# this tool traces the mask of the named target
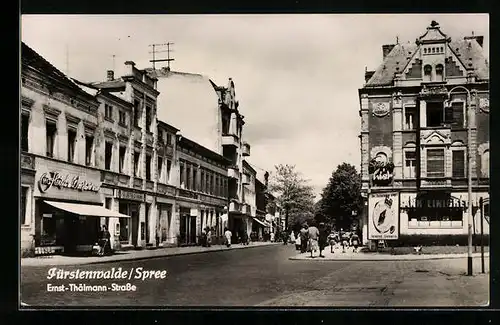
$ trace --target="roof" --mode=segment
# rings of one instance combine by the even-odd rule
[[[120,97],[117,96],[105,90],[106,91],[101,91],[101,89],[93,84],[80,81],[74,78],[71,79],[77,84],[85,91],[90,94],[94,96],[103,95],[109,97],[113,100],[125,106],[131,107],[133,104]]]
[[[161,120],[158,120],[158,124],[168,129],[170,129],[176,132],[176,131],[180,131],[181,130]]]
[[[125,81],[124,81],[120,79],[115,79],[115,80],[91,83],[89,84],[100,89],[120,89],[125,88]]]
[[[254,173],[252,174],[257,174],[256,170],[253,168],[247,160],[243,160],[243,165],[244,167],[252,172]]]
[[[72,90],[86,98],[96,101],[94,97],[90,94],[81,89],[80,87],[63,73],[23,42],[22,41],[21,52],[22,65],[25,65],[52,79],[61,85],[66,87],[71,90]]]
[[[228,166],[231,164],[231,161],[223,156],[199,144],[194,141],[182,136],[179,142],[180,147],[189,148],[199,153],[204,156],[218,161],[223,163]]]
[[[154,78],[163,78],[172,76],[177,75],[193,77],[205,78],[202,74],[187,73],[185,72],[172,71],[167,68],[155,69],[151,68],[147,68],[143,70],[143,71],[147,73],[149,77]]]
[[[392,50],[387,54],[382,63],[368,81],[364,87],[388,86],[393,84],[394,76],[396,72],[402,72],[420,46],[416,44],[396,44]],[[464,66],[473,68],[476,76],[479,80],[489,80],[489,65],[484,55],[483,49],[475,37],[466,37],[466,38],[448,42],[449,47],[453,53],[458,54],[458,58]],[[416,42],[418,43],[440,39],[445,39],[445,35],[438,29],[430,29]]]

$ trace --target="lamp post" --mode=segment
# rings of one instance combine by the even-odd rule
[[[468,242],[467,265],[467,275],[472,277],[473,271],[472,246],[472,226],[473,222],[472,205],[472,171],[471,160],[472,156],[471,143],[471,133],[472,127],[471,122],[472,118],[471,99],[471,94],[470,90],[463,86],[456,86],[451,89],[448,94],[449,101],[453,91],[459,89],[465,90],[467,94],[467,159],[468,179],[467,183],[468,187],[468,206],[467,210],[468,222]]]

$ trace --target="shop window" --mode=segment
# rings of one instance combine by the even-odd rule
[[[416,152],[413,148],[413,150],[405,150],[405,157],[404,174],[404,178],[415,178],[416,176]]]
[[[167,177],[167,183],[170,179],[171,167],[171,161],[169,160],[167,160],[167,167],[166,165],[167,171],[166,169],[167,175],[166,175]]]
[[[107,104],[105,104],[105,119],[110,120],[108,121],[113,121],[113,107],[111,105]]]
[[[139,177],[139,164],[140,152],[136,151],[134,153],[134,175],[135,177]]]
[[[416,107],[405,107],[405,121],[404,126],[405,130],[413,130],[415,129],[416,115]]]
[[[29,150],[28,145],[28,138],[29,120],[29,116],[24,114],[22,114],[21,119],[21,150],[26,152]]]
[[[444,76],[443,78],[444,73],[444,69],[443,66],[444,65],[438,64],[435,69],[436,69],[436,81],[440,82],[443,81],[444,81]]]
[[[430,82],[432,78],[432,67],[429,65],[425,65],[424,68],[424,76],[423,81]]]
[[[113,143],[106,141],[105,144],[105,169],[107,170],[111,170],[112,156]]]
[[[29,187],[22,186],[21,189],[21,193],[20,212],[20,224],[22,225],[26,225],[27,223],[27,218],[26,214],[27,210],[27,200]]]
[[[461,178],[465,177],[465,150],[453,150],[452,153],[452,176],[455,178]]]
[[[93,153],[94,137],[90,136],[87,136],[85,137],[86,141],[86,153],[85,162],[87,166],[92,166]]]
[[[151,163],[152,165],[151,157],[150,155],[146,155],[146,180],[151,180]]]
[[[440,127],[442,126],[444,122],[444,118],[443,103],[441,102],[427,102],[426,105],[426,116],[427,122],[426,126],[429,127]]]
[[[57,128],[55,123],[47,122],[46,125],[46,156],[49,157],[54,157],[54,153],[55,147],[56,138]]]
[[[120,226],[119,230],[120,228],[119,241],[122,243],[127,244],[129,243],[130,235],[130,231],[129,226],[130,222],[130,218],[119,218]],[[130,216],[130,209],[129,204],[125,203],[119,203],[119,213]]]
[[[162,157],[158,157],[157,165],[158,171],[158,182],[159,180],[162,184],[163,182],[163,177],[162,179],[163,169],[163,159]]]
[[[151,132],[151,128],[152,120],[151,112],[152,110],[150,106],[146,106],[146,130]]]
[[[120,146],[119,151],[119,171],[120,173],[124,173],[125,160],[126,152],[126,147],[124,146]]]
[[[193,168],[193,190],[198,192],[199,188],[197,180],[197,174],[198,176],[197,169],[195,168]]]
[[[463,228],[463,210],[454,208],[444,209],[436,208],[438,209],[428,209],[424,211],[417,209],[410,209],[407,211],[408,217],[408,227],[412,228],[443,229],[444,228]]]
[[[430,177],[444,177],[444,149],[427,149],[427,176]]]
[[[71,129],[68,129],[68,161],[70,162],[74,162],[75,158],[75,151],[77,135],[76,131]]]
[[[119,124],[122,126],[126,126],[126,114],[125,112],[120,110],[119,113]]]
[[[482,177],[487,178],[489,178],[489,170],[490,166],[489,157],[489,150],[485,150],[481,157],[481,171]]]
[[[141,105],[140,101],[136,99],[135,101],[134,99],[134,127],[140,128],[141,113],[140,106]]]

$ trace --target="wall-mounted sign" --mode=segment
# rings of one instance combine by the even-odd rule
[[[373,185],[378,186],[387,186],[391,184],[393,180],[394,173],[394,166],[392,162],[384,161],[375,158],[370,161],[369,166],[369,173],[371,176]]]
[[[489,113],[489,98],[482,97],[484,98],[479,98],[479,108],[484,112]]]
[[[38,180],[38,186],[41,193],[45,193],[52,187],[60,189],[71,189],[80,191],[84,191],[99,192],[100,187],[102,183],[93,183],[77,175],[62,174],[58,172],[49,172],[41,174]]]
[[[369,240],[391,240],[398,239],[399,231],[399,198],[398,193],[383,193],[379,194],[372,194],[369,198],[369,209],[368,232]]]
[[[128,191],[120,190],[120,199],[128,200],[139,201],[143,202],[145,198],[145,194],[131,191]]]
[[[389,113],[390,112],[390,108],[388,103],[382,102],[380,102],[373,107],[373,115],[374,115],[378,117],[383,117]]]

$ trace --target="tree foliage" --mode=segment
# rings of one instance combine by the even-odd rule
[[[315,218],[331,223],[336,224],[337,228],[349,228],[357,217],[352,215],[354,211],[358,215],[362,208],[361,185],[361,177],[354,166],[343,162],[332,174],[327,185],[323,190],[321,197],[319,210]]]
[[[287,228],[308,220],[314,219],[314,194],[313,187],[309,185],[309,181],[303,178],[301,174],[297,172],[294,165],[282,164],[275,166],[275,171],[271,175],[269,183],[269,191],[274,194],[276,203],[282,210],[285,215],[286,219],[285,223]]]

